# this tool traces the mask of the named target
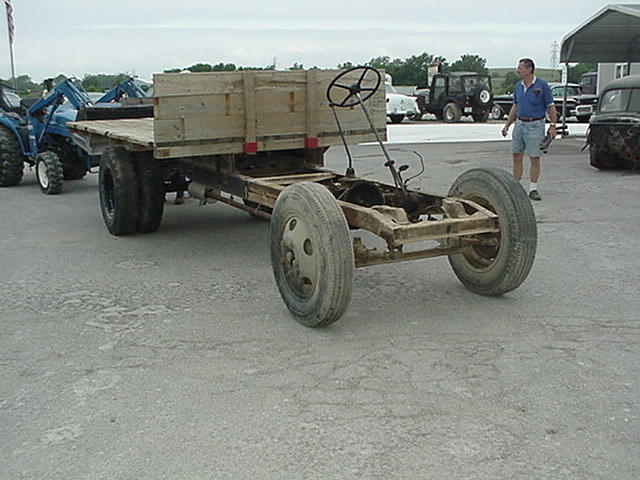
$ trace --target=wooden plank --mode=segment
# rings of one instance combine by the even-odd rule
[[[255,144],[256,142],[257,129],[256,120],[256,102],[255,104],[256,97],[254,76],[253,72],[243,72],[245,119],[245,144]]]
[[[85,132],[123,141],[138,145],[149,146],[153,146],[153,118],[141,118],[139,119],[127,119],[103,120],[72,122],[66,123],[69,129],[81,132]]]

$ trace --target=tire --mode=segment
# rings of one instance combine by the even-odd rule
[[[14,186],[20,183],[23,175],[24,166],[24,162],[19,142],[13,132],[4,125],[0,125],[0,187],[7,187]]]
[[[398,114],[400,115],[389,115],[389,120],[390,118],[391,123],[397,124],[402,122],[404,119],[404,115],[402,114]]]
[[[152,155],[144,153],[138,153],[135,158],[135,172],[137,181],[138,199],[138,213],[136,225],[136,231],[139,233],[151,233],[157,231],[161,223],[164,208],[165,198],[164,184],[159,165]]]
[[[591,115],[582,115],[576,117],[579,123],[588,123],[590,119]]]
[[[272,266],[276,283],[286,305],[299,322],[310,327],[320,327],[328,325],[339,319],[349,305],[353,286],[354,258],[347,222],[333,195],[323,186],[315,183],[301,182],[288,187],[279,195],[274,208],[270,226],[270,245]]]
[[[489,120],[490,112],[487,111],[483,112],[473,113],[472,116],[474,122],[481,123],[485,123]]]
[[[444,107],[442,117],[443,115],[443,120],[447,123],[455,123],[459,122],[462,116],[462,112],[459,106],[453,103],[449,103]]]
[[[491,109],[490,114],[490,118],[496,120],[502,119],[503,118],[505,114],[501,107],[497,105],[494,105]]]
[[[590,161],[590,165],[595,168],[599,170],[617,170],[625,168],[626,165],[622,162],[620,158],[610,153],[599,153],[595,152],[591,147],[589,151]]]
[[[40,188],[43,193],[49,195],[59,194],[62,191],[64,178],[62,164],[57,153],[53,151],[43,151],[36,155],[36,177]]]
[[[493,97],[491,91],[485,88],[478,88],[475,92],[473,96],[475,104],[483,106],[490,104]]]
[[[449,256],[449,261],[457,277],[467,288],[476,293],[489,296],[501,295],[518,287],[527,277],[532,267],[536,253],[537,233],[535,214],[526,193],[518,181],[509,173],[503,170],[494,168],[476,168],[463,173],[454,183],[449,192],[450,196],[471,200],[497,213],[500,233],[489,237],[498,239],[498,246],[481,246],[471,247],[465,252]],[[479,236],[487,238],[487,234]]]
[[[99,192],[101,212],[107,229],[114,235],[126,235],[134,233],[136,229],[139,209],[138,204],[138,187],[135,174],[134,165],[130,152],[120,147],[105,148],[100,160],[99,181]]]

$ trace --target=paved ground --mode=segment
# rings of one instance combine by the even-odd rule
[[[47,198],[38,191],[31,173],[19,187],[0,190],[0,479],[371,479],[635,479],[640,477],[640,341],[639,329],[640,175],[620,172],[599,172],[589,167],[576,139],[556,142],[545,159],[540,202],[535,205],[539,226],[539,252],[531,275],[519,289],[502,298],[486,298],[470,293],[456,280],[445,258],[357,270],[354,297],[346,316],[329,328],[314,331],[298,324],[288,315],[272,279],[268,250],[268,224],[225,206],[167,205],[164,222],[158,234],[117,238],[107,234],[98,211],[95,175],[67,185],[63,195]],[[391,146],[393,155],[402,163],[413,147],[428,159],[424,188],[444,194],[457,175],[470,167],[486,165],[509,167],[506,143]],[[354,148],[359,173],[387,179],[376,147]],[[344,154],[340,148],[329,150],[329,166],[343,171]]]

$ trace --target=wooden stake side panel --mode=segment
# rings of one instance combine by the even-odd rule
[[[340,71],[309,70],[292,72],[258,71],[182,74],[158,74],[154,76],[154,142],[158,158],[247,152],[248,144],[258,151],[324,147],[343,143],[326,96],[327,85]],[[349,143],[376,141],[360,106],[348,108],[338,108],[337,112]],[[386,116],[384,84],[379,89],[367,103],[380,137],[386,140]],[[341,78],[341,84],[349,85],[358,81],[359,77],[357,73]],[[364,86],[373,86],[371,73],[364,81]]]

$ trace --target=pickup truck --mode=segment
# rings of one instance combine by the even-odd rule
[[[592,114],[596,111],[599,96],[590,94],[582,94],[580,85],[571,83],[567,85],[567,117],[576,117],[579,122],[584,123],[588,122]],[[494,105],[491,111],[491,117],[494,119],[500,119],[507,115],[513,103],[513,94],[499,95],[493,98]],[[559,117],[561,118],[563,107],[565,85],[560,83],[549,83]]]

